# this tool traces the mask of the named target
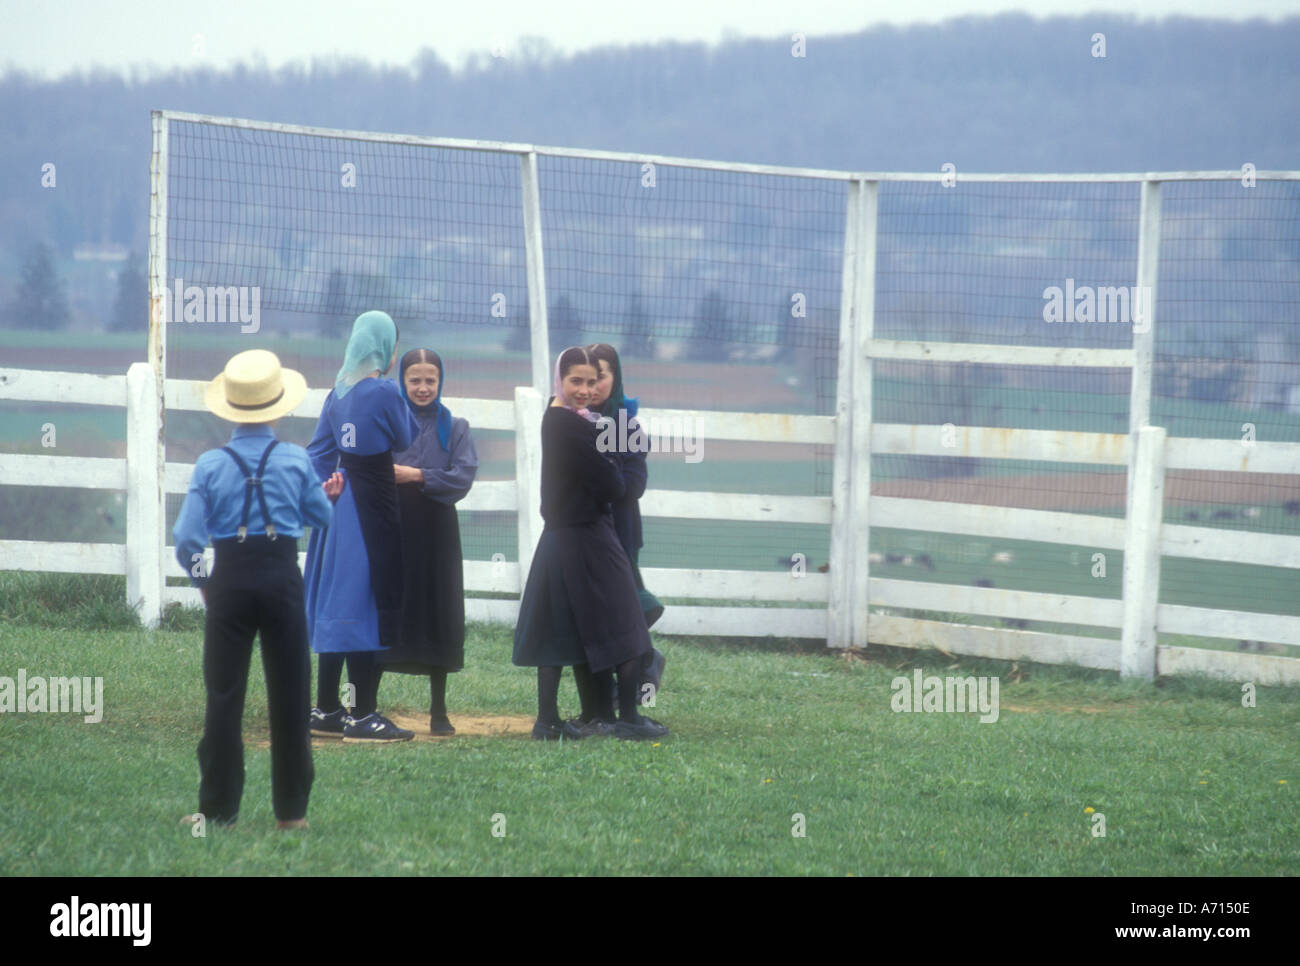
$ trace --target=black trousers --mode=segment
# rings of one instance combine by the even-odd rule
[[[282,822],[305,818],[314,773],[309,734],[310,670],[303,583],[297,563],[297,541],[283,537],[273,541],[251,534],[243,544],[233,540],[216,542],[212,579],[208,582],[203,667],[207,696],[204,733],[197,750],[200,767],[199,811],[210,821],[231,821],[237,816],[244,783],[242,718],[254,637],[260,632],[262,659],[266,682],[271,736],[271,779],[274,814]]]

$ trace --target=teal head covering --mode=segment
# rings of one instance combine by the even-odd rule
[[[398,335],[396,325],[389,315],[381,311],[369,311],[362,314],[355,320],[350,338],[347,345],[344,362],[336,377],[335,386],[336,397],[341,399],[359,382],[374,371],[384,372],[388,367],[395,351]]]
[[[636,416],[639,406],[639,399],[626,397],[624,388],[621,362],[615,347],[605,343],[595,343],[586,347],[594,359],[607,361],[614,376],[610,396],[599,408],[600,415],[616,419],[620,409],[627,409],[629,418]]]

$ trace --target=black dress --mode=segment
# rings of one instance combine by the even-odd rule
[[[546,524],[535,551],[521,602],[514,642],[514,664],[522,666],[564,666],[587,662],[593,671],[607,670],[650,651],[651,646],[630,562],[617,537],[609,504],[624,493],[624,482],[614,454],[604,455],[596,449],[597,427],[576,413],[563,407],[548,406],[542,422],[541,513]]]
[[[447,449],[443,450],[436,431],[436,420],[417,410],[421,431],[410,449],[393,455],[397,464],[418,466],[424,474],[424,482],[397,485],[402,537],[402,603],[397,644],[379,655],[385,671],[426,675],[435,670],[458,671],[464,667],[464,608],[463,561],[458,516],[454,503],[468,494],[479,464],[466,420],[454,419]]]

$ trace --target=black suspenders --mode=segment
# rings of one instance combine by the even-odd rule
[[[256,490],[260,508],[265,521],[267,537],[274,542],[277,536],[266,502],[262,484],[262,478],[270,454],[279,441],[274,439],[263,453],[257,469],[257,474],[253,475],[239,455],[229,446],[223,447],[223,451],[231,456],[245,477],[245,491],[240,525],[237,532],[239,542],[244,542],[247,534],[252,491]]]

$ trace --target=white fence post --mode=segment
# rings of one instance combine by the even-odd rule
[[[869,620],[869,516],[872,404],[872,362],[869,350],[873,339],[878,182],[857,179],[849,184],[842,277],[841,313],[838,352],[835,449],[833,466],[829,596],[827,646],[839,648],[868,644]]]
[[[1122,677],[1141,677],[1150,681],[1155,675],[1156,637],[1156,618],[1161,565],[1160,542],[1163,508],[1164,462],[1166,431],[1163,427],[1145,426],[1131,435],[1132,459],[1130,463],[1123,577],[1123,609],[1120,668]]]
[[[551,384],[548,316],[540,206],[540,196],[536,153],[531,151],[520,155],[523,218],[530,325],[531,368],[533,388],[545,397]]]
[[[543,523],[540,513],[540,480],[541,458],[540,425],[546,400],[532,387],[515,387],[515,447],[519,567],[521,595],[527,581],[533,553],[541,534]]]
[[[150,628],[156,627],[161,619],[164,581],[162,553],[164,548],[163,481],[158,470],[161,450],[162,414],[154,370],[147,362],[131,364],[127,374],[127,520],[126,553],[127,601],[138,611],[142,624]]]

